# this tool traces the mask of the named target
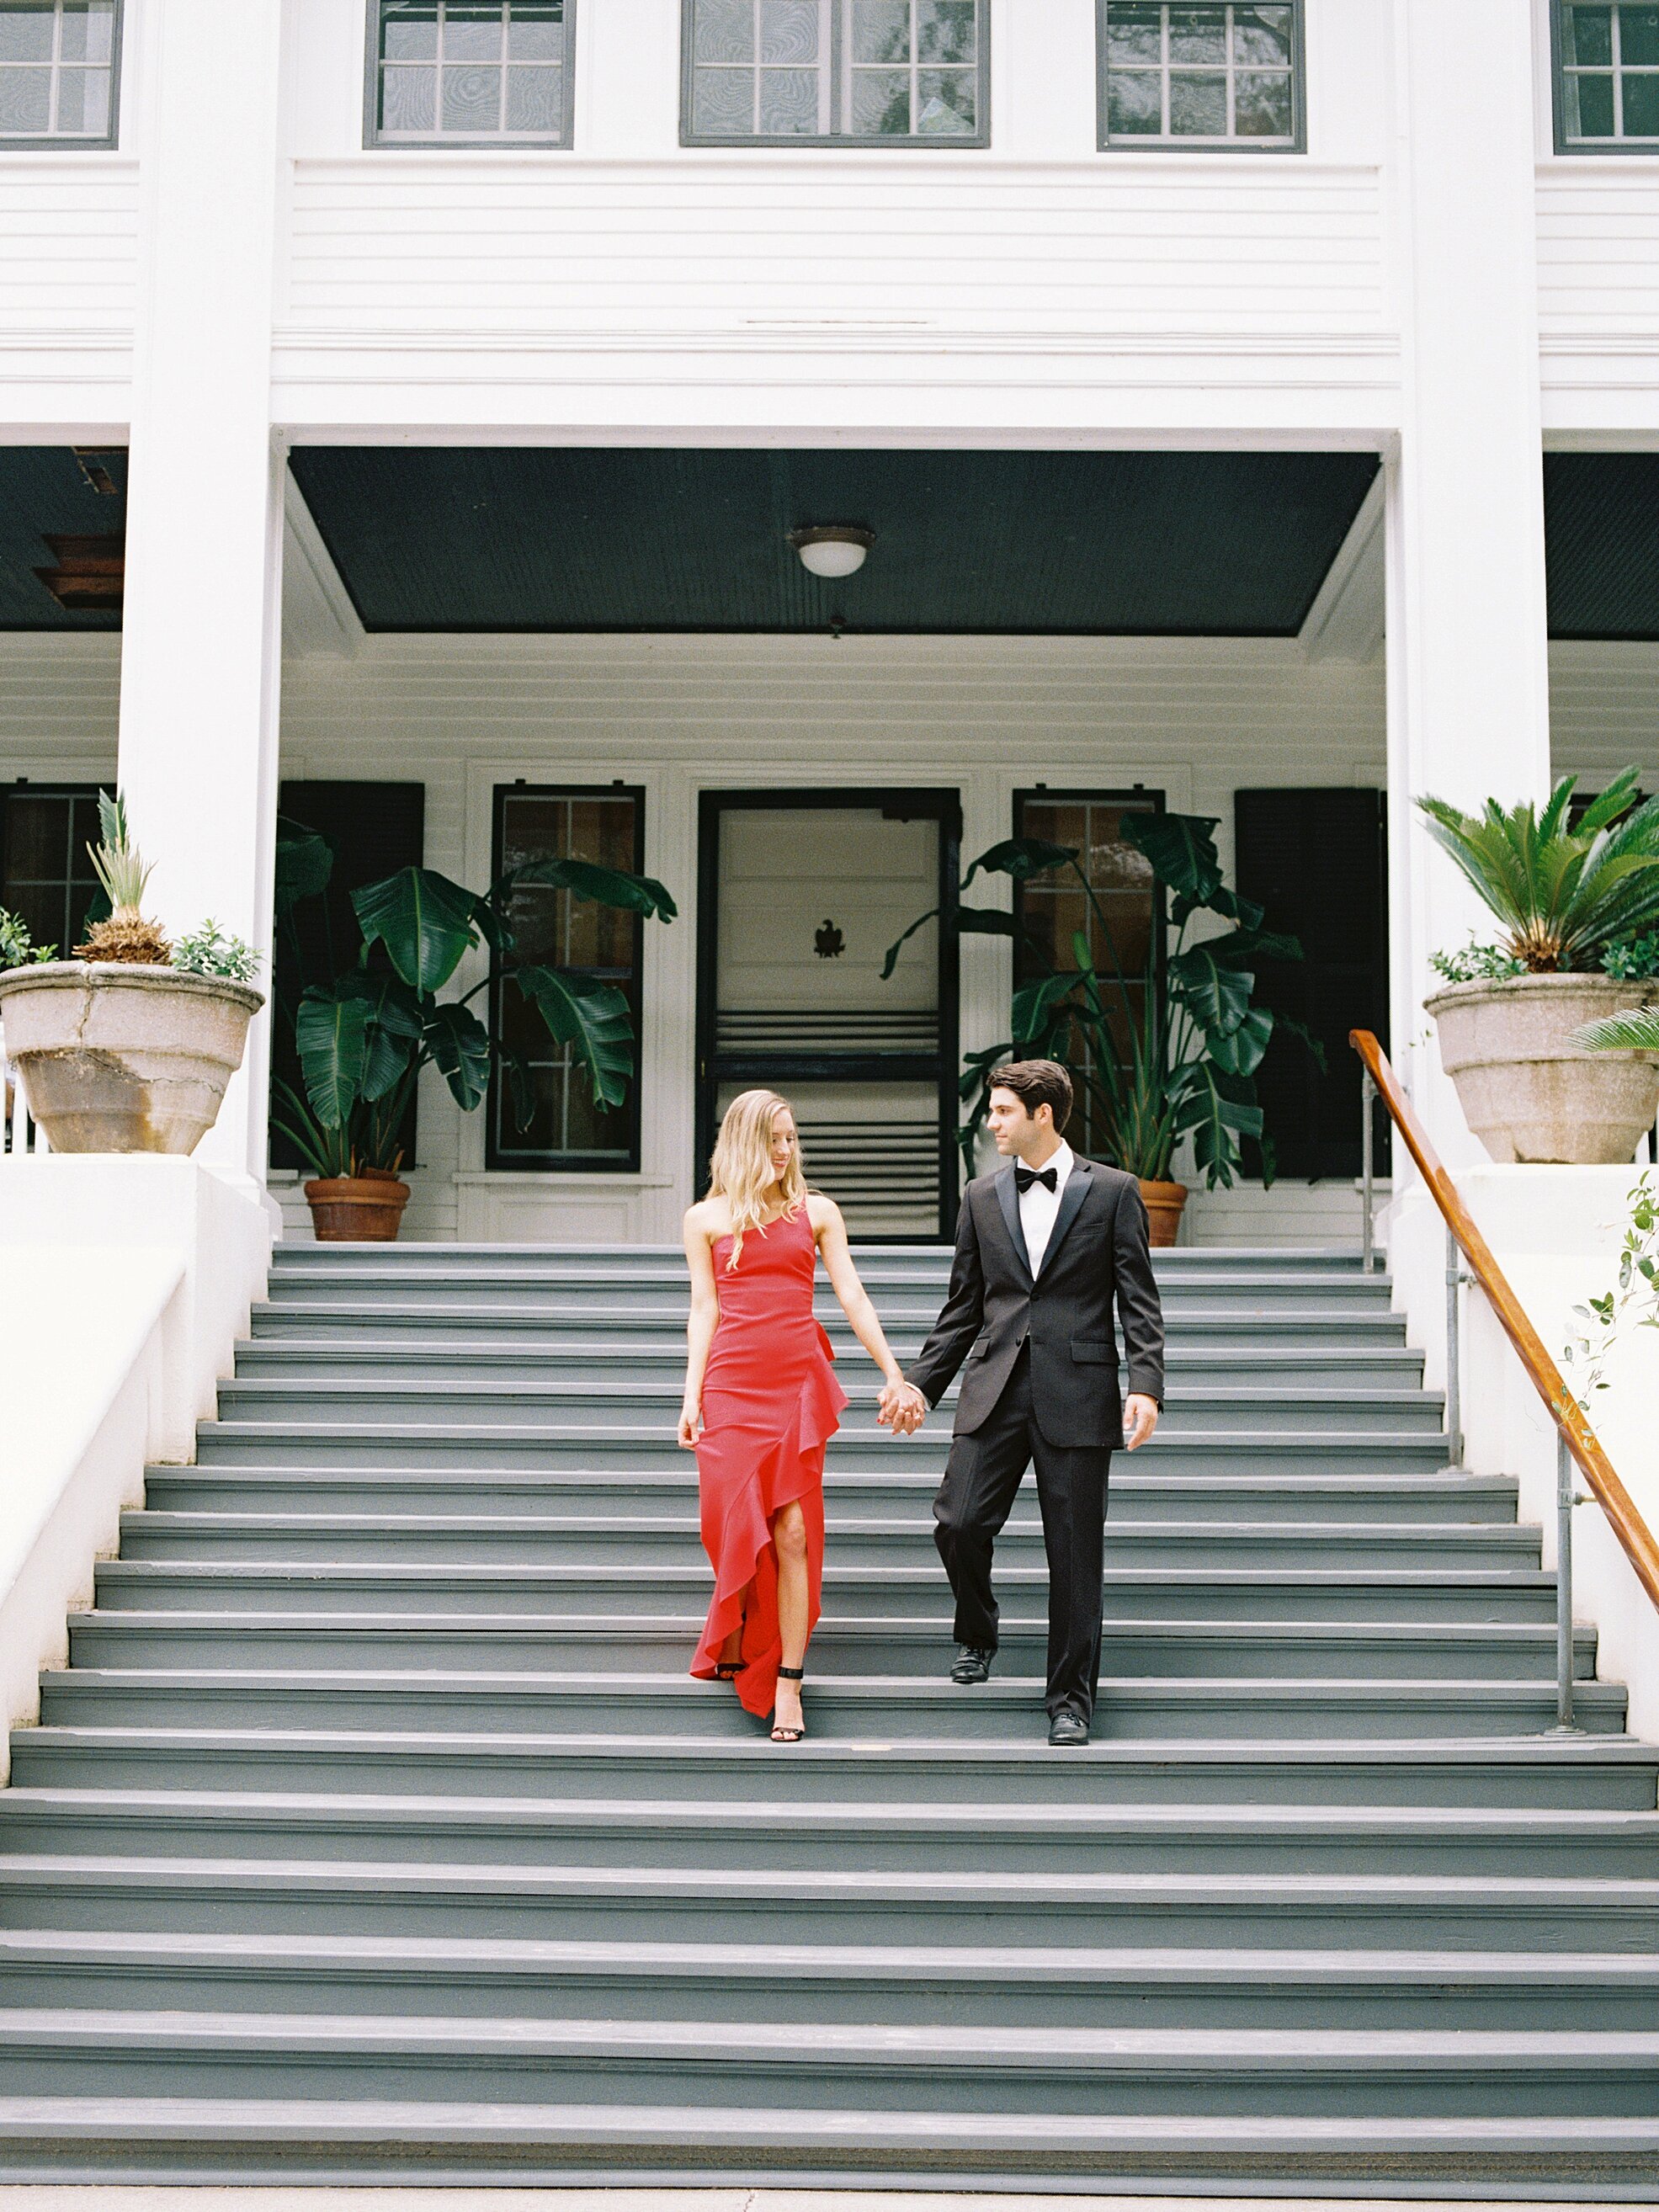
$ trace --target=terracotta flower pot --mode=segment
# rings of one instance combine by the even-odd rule
[[[8,1053],[33,1118],[56,1153],[191,1153],[216,1119],[229,1079],[241,1063],[250,1018],[264,1003],[264,993],[246,984],[163,967],[70,961],[15,968],[0,976]]]
[[[315,1236],[319,1242],[389,1242],[397,1239],[404,1211],[410,1195],[410,1187],[386,1171],[378,1170],[361,1176],[313,1180],[304,1184],[304,1194],[312,1212]]]
[[[1138,1185],[1149,1217],[1150,1243],[1152,1248],[1169,1248],[1176,1246],[1182,1212],[1188,1194],[1188,1187],[1177,1182],[1141,1180]]]
[[[1428,998],[1425,1008],[1437,1022],[1442,1064],[1454,1082],[1468,1126],[1497,1163],[1627,1164],[1659,1110],[1659,1057],[1637,1053],[1588,1051],[1572,1042],[1572,1031],[1590,1020],[1636,1009],[1659,996],[1655,982],[1626,981],[1591,974],[1547,974],[1454,985]]]

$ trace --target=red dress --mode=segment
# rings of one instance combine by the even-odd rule
[[[697,1445],[702,1540],[716,1577],[714,1595],[690,1673],[711,1678],[727,1639],[743,1618],[742,1667],[733,1686],[744,1709],[760,1717],[773,1711],[781,1655],[776,1565],[769,1523],[784,1505],[798,1501],[805,1521],[808,1550],[809,1632],[819,1619],[824,1526],[823,1493],[824,1447],[848,1400],[832,1370],[833,1350],[811,1308],[817,1251],[805,1203],[794,1215],[746,1232],[736,1271],[727,1271],[732,1237],[717,1239],[713,1253],[720,1312],[702,1394],[704,1428]]]

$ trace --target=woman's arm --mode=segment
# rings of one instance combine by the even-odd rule
[[[701,1206],[692,1206],[684,1218],[684,1241],[691,1286],[691,1302],[688,1328],[688,1356],[683,1407],[678,1425],[678,1442],[683,1448],[693,1449],[702,1428],[702,1395],[708,1355],[720,1313],[714,1273],[713,1251]]]
[[[853,1262],[842,1214],[833,1200],[817,1196],[809,1200],[817,1241],[832,1286],[855,1335],[881,1371],[884,1382],[883,1421],[890,1419],[896,1393],[900,1399],[914,1398],[917,1414],[926,1412],[925,1401],[904,1380],[898,1364],[890,1348],[872,1304]]]

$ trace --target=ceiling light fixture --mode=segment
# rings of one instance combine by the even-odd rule
[[[839,580],[851,576],[861,568],[876,538],[873,531],[851,525],[825,525],[800,528],[791,533],[789,540],[805,568],[813,575],[824,580]]]

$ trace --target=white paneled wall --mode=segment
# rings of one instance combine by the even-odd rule
[[[1251,784],[1381,782],[1383,758],[1382,664],[1309,663],[1294,643],[1161,640],[449,636],[370,639],[355,658],[295,658],[285,670],[283,774],[425,781],[428,860],[433,866],[480,884],[489,871],[490,793],[500,781],[623,778],[647,788],[647,867],[667,881],[683,905],[678,923],[649,930],[646,1163],[639,1178],[486,1177],[479,1117],[463,1121],[437,1085],[422,1098],[421,1157],[410,1235],[672,1236],[690,1171],[696,794],[705,785],[945,783],[962,792],[968,854],[1009,832],[1011,791],[1018,784],[1151,785],[1174,805],[1219,816],[1224,850],[1230,850],[1233,790]],[[93,779],[113,771],[118,638],[0,635],[0,775]],[[1595,781],[1632,760],[1659,789],[1659,647],[1569,644],[1552,653],[1555,760]],[[1358,1222],[1350,1192],[1286,1185],[1195,1200],[1192,1228],[1201,1241],[1334,1240]],[[964,1044],[991,1041],[1006,999],[1007,950],[985,939],[964,947]],[[306,1218],[295,1192],[288,1202],[296,1231]]]

